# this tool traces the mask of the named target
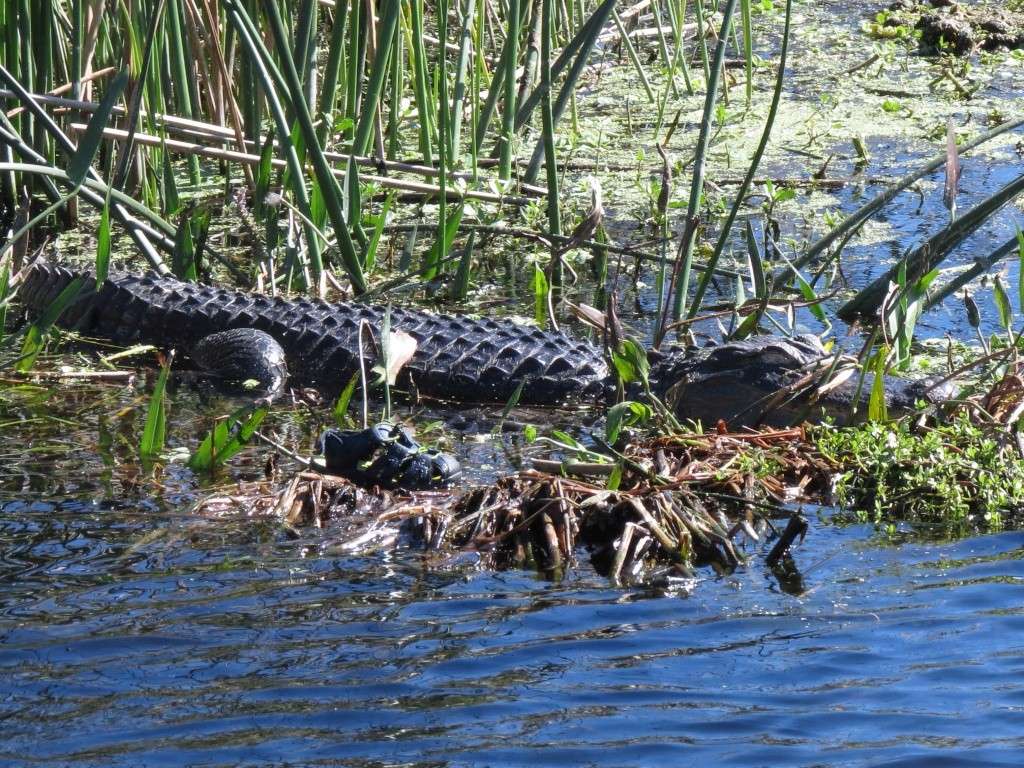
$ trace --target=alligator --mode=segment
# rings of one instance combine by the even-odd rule
[[[376,335],[383,326],[386,308],[357,302],[328,302],[306,298],[283,299],[179,280],[154,274],[113,273],[98,285],[93,272],[39,260],[25,269],[17,294],[29,317],[38,316],[76,279],[82,286],[58,320],[60,325],[126,345],[145,343],[181,350],[200,368],[226,380],[252,378],[271,391],[279,389],[286,375],[292,385],[313,387],[329,395],[340,391],[359,368],[362,327],[366,323]],[[518,393],[518,404],[548,406],[608,402],[616,395],[616,379],[600,347],[571,335],[505,320],[391,307],[391,328],[411,335],[418,347],[402,371],[398,386],[425,397],[459,403],[505,403]],[[854,376],[819,388],[822,371],[831,370],[828,354],[815,335],[764,336],[712,346],[649,352],[651,391],[671,405],[678,417],[712,426],[723,420],[731,427],[780,426],[827,417],[840,424],[864,416],[873,378]],[[929,380],[914,381],[887,377],[884,383],[889,412],[910,412],[919,401],[936,402],[949,397],[949,387],[933,387]]]

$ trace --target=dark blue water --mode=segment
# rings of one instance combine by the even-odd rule
[[[146,470],[133,457],[145,400],[132,388],[67,385],[54,389],[0,390],[0,738],[0,764],[16,766],[262,765],[437,766],[710,764],[743,766],[1020,765],[1024,750],[1024,532],[1014,531],[951,542],[929,541],[927,531],[902,530],[893,539],[810,510],[811,532],[794,554],[794,571],[776,576],[764,563],[768,542],[747,549],[748,565],[725,577],[703,569],[697,579],[649,588],[615,589],[589,567],[584,551],[563,582],[549,582],[528,571],[483,572],[470,554],[427,557],[409,550],[359,557],[339,552],[337,529],[306,529],[294,540],[274,517],[251,516],[246,508],[222,515],[198,515],[191,502],[212,489],[175,463]],[[180,391],[172,398],[170,434],[184,444],[198,427],[196,396]],[[229,491],[237,478],[257,477],[266,452],[251,448],[217,484]],[[496,441],[468,440],[460,446],[482,465],[509,460]],[[301,445],[302,412],[274,412],[267,426]]]
[[[617,591],[582,564],[563,583],[549,583],[523,572],[481,573],[468,564],[439,567],[410,552],[364,559],[320,554],[317,537],[291,542],[273,533],[273,524],[238,519],[200,520],[138,507],[118,510],[33,508],[8,502],[0,515],[3,553],[0,600],[0,760],[9,765],[618,765],[693,764],[752,766],[1020,765],[1024,750],[1024,533],[1014,532],[938,544],[876,540],[870,530],[816,522],[795,560],[803,575],[803,592],[789,595],[765,568],[762,551],[751,551],[751,565],[726,578],[707,573],[673,592]]]

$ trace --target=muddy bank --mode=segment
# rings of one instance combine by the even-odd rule
[[[981,51],[1011,50],[1024,48],[1024,14],[994,5],[969,6],[949,0],[932,0],[926,3],[916,3],[911,0],[896,0],[880,18],[881,28],[891,30],[917,30],[920,50],[925,56],[947,52],[962,56]]]

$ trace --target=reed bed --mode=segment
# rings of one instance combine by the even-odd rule
[[[912,367],[914,326],[922,313],[1015,255],[1024,267],[1024,235],[1006,239],[957,276],[941,275],[944,260],[967,236],[995,217],[1024,191],[1024,175],[1017,174],[965,212],[957,209],[960,159],[1024,125],[1013,116],[959,144],[950,122],[943,153],[904,176],[803,245],[781,242],[775,211],[802,187],[843,187],[848,179],[802,178],[779,184],[759,172],[781,108],[794,21],[792,0],[768,14],[749,0],[471,0],[354,2],[349,0],[0,0],[0,334],[20,268],[57,228],[94,232],[96,272],[101,278],[117,259],[190,280],[232,281],[257,290],[386,301],[398,296],[464,306],[502,271],[527,289],[516,295],[537,324],[555,327],[573,314],[566,293],[590,282],[611,361],[640,345],[621,335],[616,312],[626,284],[652,278],[655,310],[645,309],[655,344],[692,341],[695,326],[714,322],[726,338],[797,330],[796,310],[809,312],[828,336],[836,319],[866,328],[859,366],[880,374]],[[630,458],[636,476],[612,492],[576,468],[541,466],[473,497],[445,497],[452,509],[417,513],[407,500],[382,510],[426,542],[472,547],[495,558],[556,568],[572,556],[573,543],[606,526],[588,545],[606,554],[616,575],[653,560],[685,571],[695,555],[732,564],[734,531],[717,516],[725,497],[754,509],[783,500],[789,489],[819,482],[824,468],[792,433],[756,437],[793,477],[779,485],[755,473],[735,475],[754,450],[750,435],[691,436],[677,444],[648,443]],[[579,152],[581,104],[600,90],[603,72],[615,65],[632,74],[624,110],[629,138],[636,136],[632,109],[644,110],[646,159],[616,165],[647,186],[649,215],[628,224],[639,242],[614,242],[601,184],[583,175],[606,167],[597,138],[592,159]],[[930,174],[944,172],[949,222],[903,253],[875,282],[854,292],[837,283],[847,243],[894,200]],[[713,179],[712,151],[731,152],[722,134],[731,111],[754,109],[758,89],[769,94],[756,147],[743,167]],[[269,504],[316,520],[338,504],[334,481],[308,477]],[[992,290],[1003,333],[985,339],[969,295],[965,309],[986,353],[1022,347],[1009,294],[999,278]],[[22,354],[8,367],[27,374],[62,308],[59,304],[23,333]],[[159,458],[164,436],[162,383],[152,401],[140,453]],[[654,483],[639,468],[651,462],[676,484]],[[758,35],[771,34],[772,60],[757,61]],[[881,384],[868,416],[885,418]],[[684,113],[697,105],[700,116],[687,127]],[[1017,303],[1024,307],[1024,280],[1018,281]],[[942,82],[960,83],[947,66]]]
[[[465,227],[516,218],[515,210],[538,198],[545,214],[535,233],[555,243],[569,225],[561,205],[569,165],[560,154],[576,118],[576,96],[593,64],[626,48],[653,101],[652,83],[663,82],[666,93],[694,92],[688,63],[707,54],[707,35],[716,36],[719,72],[731,31],[732,0],[720,15],[687,0],[647,0],[616,10],[614,1],[452,0],[430,7],[420,0],[371,3],[267,0],[127,0],[116,7],[99,0],[3,0],[0,15],[6,34],[0,49],[0,78],[8,115],[0,120],[0,205],[12,218],[27,193],[45,197],[66,226],[77,222],[79,199],[108,216],[114,235],[125,230],[152,269],[192,277],[185,263],[226,260],[204,236],[211,223],[202,210],[243,196],[257,226],[248,260],[232,254],[231,274],[259,282],[269,275],[287,275],[291,289],[324,294],[327,271],[343,280],[354,294],[366,293],[382,275],[374,230],[381,220],[422,219],[424,203],[431,205],[420,234],[420,276],[430,279],[447,272],[465,287],[474,280],[475,263]],[[78,185],[60,176],[77,152],[89,160],[89,182]],[[654,45],[660,56],[661,72],[652,73],[636,54],[640,45]],[[183,258],[181,242],[207,241],[207,252]],[[219,203],[209,200],[211,172],[226,189]],[[750,64],[752,27],[745,23],[743,49]],[[560,288],[558,269],[546,280],[546,292]],[[447,258],[461,244],[460,259]],[[746,89],[754,87],[748,65]]]

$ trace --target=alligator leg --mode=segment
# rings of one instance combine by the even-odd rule
[[[287,378],[286,358],[283,348],[273,337],[262,331],[250,328],[238,328],[207,335],[198,341],[188,352],[189,357],[201,371],[215,379],[220,387],[250,394],[273,397],[280,393]]]

